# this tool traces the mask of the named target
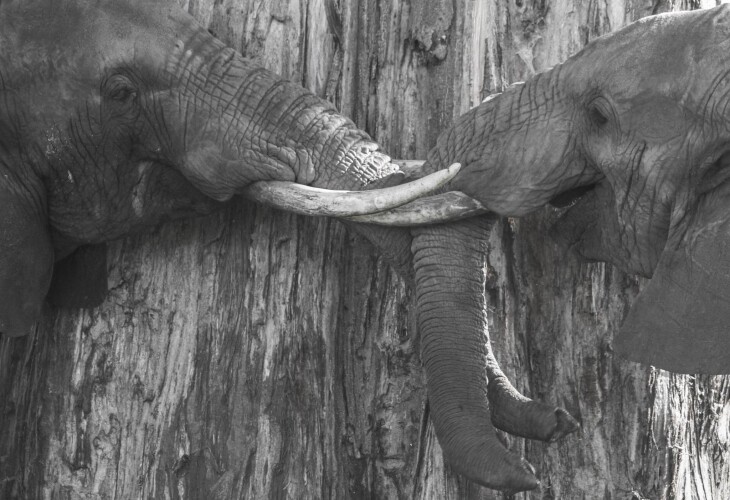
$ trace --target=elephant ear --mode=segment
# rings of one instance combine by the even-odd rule
[[[25,196],[13,190],[0,187],[0,333],[12,336],[26,335],[40,316],[42,307],[50,282],[54,258],[54,253],[47,224],[43,217],[35,211]]]
[[[72,253],[55,264],[48,299],[54,306],[72,308],[86,308],[95,307],[101,304],[107,295],[107,265],[106,261],[107,245],[102,243],[96,245],[86,245],[77,249]]]
[[[730,200],[730,189],[725,188],[725,193],[712,192],[704,197],[689,228],[682,237],[670,240],[662,255],[649,285],[641,292],[629,313],[615,341],[615,351],[629,359],[679,373],[730,374],[730,214],[726,211]]]

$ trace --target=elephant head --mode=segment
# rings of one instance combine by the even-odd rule
[[[432,169],[457,161],[464,167],[449,186],[479,201],[485,208],[506,216],[520,216],[548,203],[568,208],[551,232],[586,260],[611,262],[626,271],[653,278],[632,307],[615,342],[617,352],[628,358],[680,373],[730,373],[730,181],[730,5],[709,10],[650,17],[593,42],[566,62],[509,89],[461,116],[450,129],[443,132],[427,160]],[[446,455],[451,450],[474,450],[466,436],[478,435],[479,423],[486,419],[493,381],[490,375],[488,394],[477,409],[475,403],[481,372],[490,373],[490,357],[473,345],[466,348],[477,366],[467,376],[463,353],[448,348],[449,341],[466,347],[463,335],[476,342],[480,304],[473,300],[483,285],[476,282],[483,272],[474,258],[479,231],[458,235],[453,224],[416,233],[414,243],[420,317],[431,401],[446,413],[434,416]],[[463,470],[484,470],[483,453],[459,454]],[[452,372],[474,384],[453,391]],[[437,241],[455,252],[446,259],[433,249]],[[455,307],[458,313],[430,312],[425,317],[422,308]],[[455,433],[452,416],[458,412],[462,429]],[[431,278],[434,270],[447,278],[438,283]],[[439,356],[440,363],[428,362],[428,355]],[[449,351],[453,353],[449,367],[444,359]]]
[[[172,218],[209,212],[237,193],[299,213],[334,216],[367,214],[406,203],[440,186],[458,171],[458,166],[400,186],[404,175],[369,137],[328,103],[251,62],[225,46],[179,9],[152,2],[3,1],[0,11],[0,206],[2,210],[0,253],[0,332],[11,335],[25,335],[37,316],[49,287],[53,265],[81,245],[97,244]],[[372,190],[375,181],[385,188]]]
[[[451,185],[478,200],[487,208],[505,215],[519,216],[550,201],[573,204],[552,231],[586,260],[610,262],[629,272],[653,278],[629,313],[615,347],[628,358],[680,373],[730,373],[730,308],[726,305],[730,295],[730,235],[728,199],[730,171],[730,5],[709,10],[661,15],[647,18],[595,41],[571,59],[467,113],[443,136],[429,157],[436,165],[459,160],[465,167]]]

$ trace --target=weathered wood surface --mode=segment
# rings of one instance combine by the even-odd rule
[[[203,219],[166,225],[161,230],[112,244],[109,257],[111,295],[100,308],[86,311],[48,311],[33,337],[0,341],[0,498],[21,498],[484,498],[503,497],[455,476],[443,462],[427,415],[410,292],[383,260],[336,221],[297,217],[237,200],[226,212]],[[508,440],[535,465],[543,482],[540,490],[516,498],[545,499],[730,499],[730,378],[678,376],[625,362],[613,356],[610,339],[642,283],[603,264],[582,265],[560,251],[544,234],[558,212],[548,209],[534,216],[497,225],[492,235],[489,294],[493,342],[506,371],[527,394],[564,405],[583,424],[580,432],[552,445]],[[328,0],[192,0],[184,5],[223,40],[264,64],[330,98],[397,158],[423,158],[440,130],[487,95],[567,58],[592,38],[655,11],[694,7],[693,2],[541,0],[341,0],[338,5]]]

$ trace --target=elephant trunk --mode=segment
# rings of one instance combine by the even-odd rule
[[[498,489],[519,490],[534,488],[538,483],[526,462],[503,448],[497,439],[492,424],[520,435],[551,441],[575,430],[578,425],[564,410],[535,402],[521,396],[511,386],[497,366],[488,344],[485,291],[485,260],[489,224],[488,219],[478,217],[447,225],[429,226],[412,230],[419,328],[422,338],[422,356],[427,375],[433,422],[445,456],[461,473],[482,484]],[[541,207],[560,194],[600,180],[600,174],[588,166],[575,150],[571,112],[567,110],[560,86],[561,66],[524,83],[516,85],[458,118],[454,125],[440,136],[436,146],[428,155],[426,170],[438,170],[456,160],[464,166],[448,187],[464,192],[492,211],[505,215],[519,216]]]
[[[201,29],[197,30],[170,55],[166,70],[178,93],[166,109],[166,123],[180,123],[180,129],[167,148],[172,153],[184,150],[184,156],[176,161],[185,176],[207,195],[224,201],[256,181],[288,181],[319,188],[343,190],[363,190],[376,181],[393,175],[391,185],[400,184],[404,178],[400,170],[369,136],[336,110],[332,104],[312,94],[302,87],[258,66],[230,49]]]
[[[498,489],[518,491],[535,488],[538,484],[528,463],[505,449],[498,440],[491,422],[487,388],[487,321],[485,305],[485,271],[488,230],[494,219],[479,217],[451,224],[413,230],[413,251],[416,276],[416,295],[423,364],[426,371],[431,417],[445,457],[458,472],[483,485]]]
[[[184,175],[202,192],[218,200],[225,200],[238,193],[250,196],[250,186],[261,181],[286,181],[331,190],[369,191],[373,188],[387,188],[403,184],[405,175],[367,134],[346,117],[338,113],[332,104],[242,57],[199,28],[195,28],[185,43],[174,49],[165,67],[171,81],[178,82],[178,94],[165,109],[166,123],[180,123],[180,133],[172,135],[167,148],[173,156],[177,150],[185,153],[175,161]],[[407,280],[412,281],[409,230],[400,228],[381,228],[368,224],[348,224],[377,247],[380,252]]]

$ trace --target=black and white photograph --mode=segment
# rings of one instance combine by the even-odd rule
[[[0,500],[221,500],[238,499],[513,500],[730,500],[730,0],[0,0]]]

